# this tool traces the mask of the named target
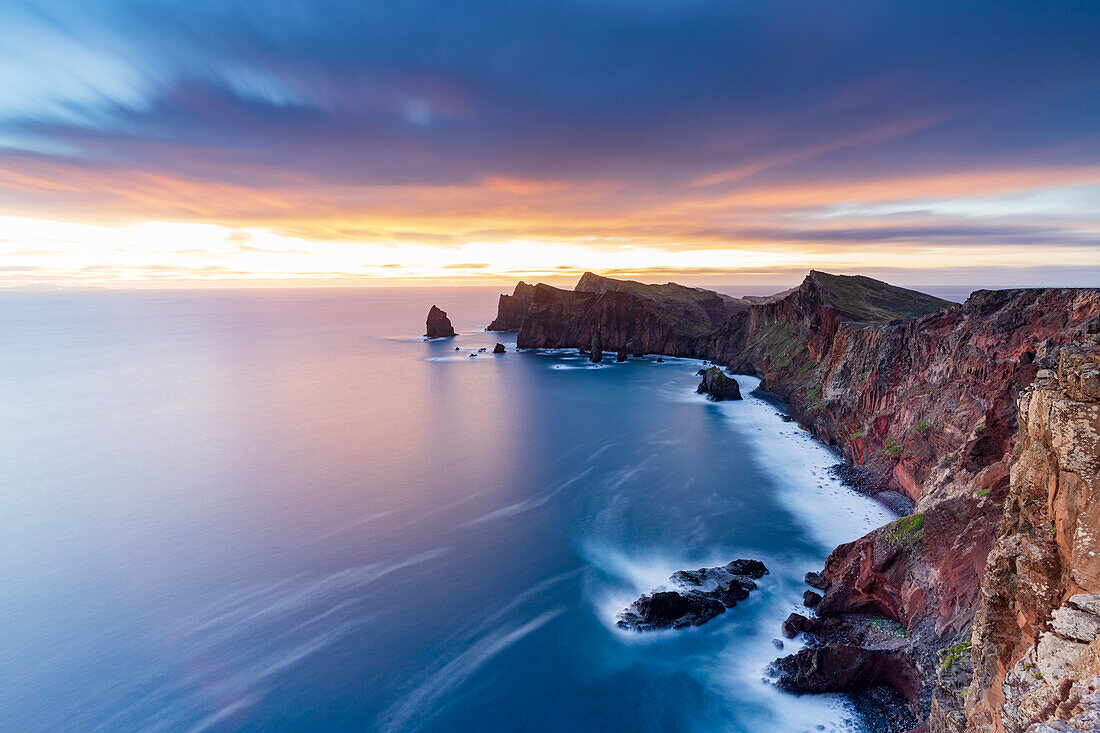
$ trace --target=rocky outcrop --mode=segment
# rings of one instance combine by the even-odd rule
[[[746,598],[757,587],[755,581],[769,572],[761,561],[740,559],[723,566],[689,571],[679,571],[670,577],[668,586],[642,596],[620,613],[617,625],[621,628],[640,631],[675,628],[705,623]]]
[[[873,650],[850,644],[832,643],[817,647],[808,648],[778,660],[770,668],[779,689],[798,694],[836,692],[853,692],[870,689],[886,684],[899,691],[906,698],[915,698],[919,685],[911,666],[899,652],[890,650]]]
[[[719,367],[711,366],[703,372],[701,383],[697,389],[697,393],[705,393],[713,401],[742,400],[738,382],[724,373]]]
[[[492,353],[497,354],[502,354],[506,353],[506,350],[504,344],[496,343]]]
[[[519,329],[532,299],[534,287],[520,281],[510,296],[503,294],[499,296],[497,316],[486,329],[490,331],[511,331]]]
[[[446,312],[433,305],[429,311],[426,320],[426,338],[454,337],[456,334]]]
[[[1100,686],[1100,525],[1100,344],[1084,342],[1061,347],[1056,369],[1041,369],[1035,382],[1018,396],[1019,436],[1000,533],[988,557],[981,589],[981,602],[970,641],[974,673],[962,715],[955,715],[950,730],[1022,732],[1040,730],[1100,730],[1100,706],[1096,697]]]

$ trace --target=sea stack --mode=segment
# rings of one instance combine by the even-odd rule
[[[497,354],[504,354],[506,350],[504,345],[500,343],[496,343],[492,353]]]
[[[455,336],[456,334],[446,312],[433,305],[429,311],[426,320],[426,337],[430,338],[451,337]]]
[[[602,342],[599,330],[593,333],[591,340],[591,346],[589,360],[593,363],[597,363],[601,362],[603,357]]]
[[[703,373],[703,378],[696,392],[707,394],[711,400],[717,401],[734,400],[741,400],[742,398],[737,381],[723,373],[721,369],[716,366],[712,366]]]

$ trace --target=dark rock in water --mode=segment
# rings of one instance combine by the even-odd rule
[[[627,361],[627,354],[625,350],[620,350],[616,355],[616,362],[621,363]]]
[[[804,581],[806,584],[819,590],[828,590],[828,585],[826,579],[820,574],[816,572],[810,571],[805,574]]]
[[[800,614],[792,613],[788,617],[784,622],[782,626],[782,630],[785,637],[791,639],[795,637],[800,633],[812,630],[815,624],[808,618]]]
[[[915,669],[900,652],[888,650],[872,650],[849,644],[831,643],[819,647],[804,649],[795,654],[778,659],[769,666],[769,672],[775,676],[775,684],[782,690],[798,694],[834,692],[855,692],[885,685],[891,686],[909,700],[915,699],[919,686]]]
[[[804,592],[803,598],[803,602],[806,607],[812,608],[818,605],[822,599],[821,595],[813,591],[808,590]]]
[[[599,363],[602,359],[603,355],[602,346],[602,342],[599,331],[597,331],[592,334],[589,360],[593,363]]]
[[[706,374],[707,370],[706,368],[701,368],[696,372],[696,376],[703,376]]]
[[[478,349],[478,353],[485,353],[487,349],[485,348],[487,347],[482,347]]]
[[[476,354],[472,353],[470,355],[469,353],[469,358],[476,358]]]
[[[644,358],[644,353],[639,351],[633,353],[633,357],[636,358]]]
[[[641,631],[699,625],[706,622],[745,599],[756,586],[755,580],[769,572],[763,564],[755,560],[736,560],[724,566],[675,572],[669,579],[669,589],[662,588],[649,595],[643,595],[621,612],[617,623],[618,627]]]
[[[459,352],[460,348],[456,346],[454,350]]]
[[[496,343],[493,350],[493,354],[505,354],[505,346],[500,343]]]
[[[429,311],[426,320],[426,335],[428,338],[451,337],[455,336],[456,334],[446,312],[433,305]]]
[[[663,361],[665,360],[661,357],[656,358],[656,362],[661,363],[665,362]]]
[[[780,650],[784,648],[784,642],[779,639],[772,639],[772,643],[774,647]]]
[[[788,415],[781,415],[781,420],[784,422],[794,422],[794,418]]]
[[[728,376],[719,368],[713,365],[705,371],[697,392],[708,394],[710,399],[715,401],[734,400],[741,400],[742,398],[737,380]]]

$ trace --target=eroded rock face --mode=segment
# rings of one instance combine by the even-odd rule
[[[1100,730],[1095,694],[1100,689],[1097,635],[1100,631],[1100,431],[1100,343],[1077,342],[1061,347],[1056,371],[1047,369],[1019,397],[1019,436],[1000,536],[989,555],[972,637],[974,673],[965,708],[969,731],[993,730],[998,732]],[[1091,718],[1091,728],[1074,727]]]
[[[915,699],[919,686],[915,671],[904,656],[898,652],[889,650],[873,650],[850,644],[832,643],[813,648],[804,649],[795,654],[776,660],[768,669],[775,677],[775,684],[782,690],[798,694],[836,692],[854,692],[884,685],[891,686],[908,699]]]
[[[507,331],[518,330],[522,324],[523,318],[530,304],[534,290],[533,286],[520,281],[516,286],[512,295],[499,295],[497,316],[486,329],[490,331]]]
[[[451,337],[455,336],[456,334],[446,312],[433,305],[429,311],[426,320],[426,335],[428,338]]]
[[[742,398],[738,383],[735,379],[728,376],[719,368],[715,366],[711,366],[703,372],[703,378],[696,392],[707,394],[710,399],[715,401],[736,400],[741,400]]]
[[[738,559],[724,566],[687,571],[679,571],[669,578],[668,587],[640,597],[620,613],[617,624],[620,628],[642,631],[675,628],[705,623],[746,598],[757,587],[754,581],[769,573],[764,564],[756,560]]]

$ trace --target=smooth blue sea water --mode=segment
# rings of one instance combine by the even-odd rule
[[[573,354],[514,353],[514,336],[482,333],[495,310],[495,291],[295,291],[0,295],[0,729],[14,731],[334,730],[339,731],[804,731],[849,729],[846,705],[839,698],[783,696],[761,680],[782,620],[800,605],[803,572],[820,565],[830,548],[890,519],[886,510],[840,486],[825,470],[838,460],[756,396],[737,403],[711,404],[695,394],[697,361],[651,359],[595,367]],[[615,613],[676,570],[724,563],[739,557],[760,558],[771,570],[748,600],[701,628],[642,636],[615,628]],[[443,341],[422,341],[424,313],[434,302],[450,312],[461,337]],[[510,346],[503,356],[469,354],[499,340]],[[757,381],[742,377],[746,394]]]

